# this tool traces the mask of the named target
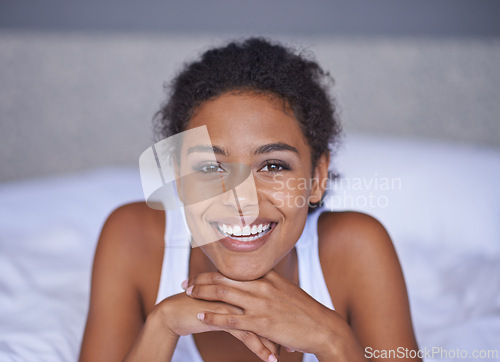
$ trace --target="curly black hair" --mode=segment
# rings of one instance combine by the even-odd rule
[[[155,116],[155,134],[161,139],[184,131],[196,108],[206,101],[211,100],[224,93],[233,92],[263,93],[280,98],[290,107],[299,123],[311,149],[311,159],[313,170],[319,157],[332,151],[329,145],[336,145],[341,133],[340,123],[338,119],[334,99],[330,95],[329,88],[333,83],[333,79],[314,61],[280,44],[261,38],[249,38],[242,41],[234,41],[222,47],[210,49],[203,54],[200,60],[186,65],[169,86],[169,97]]]
[[[331,151],[329,145],[337,143],[341,131],[334,100],[330,96],[329,87],[333,82],[332,78],[315,62],[281,45],[262,38],[249,38],[241,42],[232,42],[223,47],[208,50],[202,55],[200,60],[186,65],[170,85],[169,97],[155,117],[155,133],[161,139],[184,131],[196,108],[204,102],[227,92],[238,91],[254,93],[268,93],[284,100],[293,111],[310,146],[313,167],[321,155]]]

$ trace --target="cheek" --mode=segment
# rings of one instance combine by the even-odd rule
[[[276,206],[281,209],[295,209],[309,206],[308,203],[311,193],[311,184],[312,180],[310,178],[289,176],[289,177],[281,176],[275,178],[273,183],[267,183],[262,189],[262,193]]]
[[[204,245],[209,244],[219,239],[219,237],[212,226],[204,219],[204,214],[206,213],[206,209],[210,207],[210,201],[206,201],[190,205],[186,205],[184,208],[186,219],[188,226],[193,238],[192,242],[192,246],[196,247]]]
[[[184,205],[184,209],[186,214],[186,218],[189,220],[198,220],[205,212],[210,206],[212,202],[212,200],[206,200],[204,201],[187,204]]]

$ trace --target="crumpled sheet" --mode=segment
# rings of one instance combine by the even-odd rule
[[[73,361],[77,359],[88,307],[92,259],[100,230],[108,214],[119,205],[131,201],[137,201],[143,199],[138,170],[111,168],[61,177],[0,185],[0,361]]]

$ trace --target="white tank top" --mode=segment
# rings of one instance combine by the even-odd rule
[[[180,284],[188,278],[190,249],[189,236],[183,215],[180,210],[166,210],[166,216],[167,220],[165,236],[165,248],[159,288],[156,302],[157,304],[169,296],[184,292]],[[295,246],[297,251],[298,261],[299,283],[301,288],[320,303],[333,310],[333,304],[324,279],[319,259],[317,229],[317,223],[323,209],[319,209],[308,215],[305,227],[298,241]],[[203,362],[192,335],[180,336],[172,358],[171,362]],[[304,354],[302,362],[314,362],[318,360],[313,354]]]

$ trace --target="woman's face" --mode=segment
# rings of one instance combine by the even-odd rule
[[[253,280],[266,274],[292,249],[302,233],[308,212],[308,202],[318,202],[324,190],[320,186],[327,173],[327,157],[320,158],[314,176],[322,182],[313,182],[313,175],[310,148],[293,113],[284,106],[284,102],[268,95],[226,93],[199,106],[188,125],[187,130],[206,125],[210,137],[211,145],[206,144],[182,146],[179,169],[182,174],[192,174],[196,176],[178,187],[182,199],[197,197],[213,188],[213,180],[222,182],[222,192],[218,195],[185,207],[186,218],[193,236],[194,247],[198,245],[221,273],[232,279],[241,280]],[[240,174],[239,186],[231,186],[230,176],[238,178]]]

